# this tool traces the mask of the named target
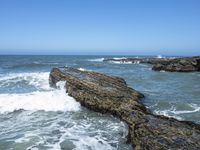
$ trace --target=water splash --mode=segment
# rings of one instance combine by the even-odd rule
[[[39,89],[44,89],[42,90],[38,90],[33,92],[25,93],[12,93],[0,94],[0,113],[4,113],[11,112],[22,109],[24,110],[39,111],[37,110],[52,111],[78,111],[80,108],[80,104],[77,102],[71,97],[66,94],[64,87],[65,82],[59,84],[60,89],[53,89],[49,87],[48,79],[49,73],[45,72],[43,73],[21,73],[9,74],[6,76],[0,78],[0,86],[5,86],[3,85],[8,84],[12,86],[14,83],[17,84],[23,80],[25,85],[26,84],[32,85],[35,87]]]

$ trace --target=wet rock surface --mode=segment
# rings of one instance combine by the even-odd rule
[[[128,58],[116,59],[112,58],[110,59],[106,59],[103,61],[111,62],[128,63],[146,63],[151,64],[153,65],[152,70],[158,71],[165,70],[163,71],[178,72],[191,72],[200,71],[200,56],[195,56],[197,57],[191,57],[173,58]]]
[[[69,95],[73,97],[84,106],[92,110],[99,112],[106,113],[110,113],[126,122],[129,127],[128,141],[132,143],[133,149],[140,150],[146,150],[150,149],[154,150],[159,149],[178,149],[195,150],[200,149],[200,125],[187,121],[179,121],[175,119],[162,116],[155,115],[150,112],[142,103],[143,94],[127,86],[125,80],[119,77],[112,76],[108,76],[100,73],[87,71],[80,71],[80,70],[68,67],[63,68],[53,68],[50,74],[49,79],[50,86],[55,87],[57,82],[62,81],[66,81],[66,91]]]

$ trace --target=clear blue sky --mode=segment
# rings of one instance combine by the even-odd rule
[[[158,54],[165,55],[200,55],[200,0],[0,0],[0,54],[86,54],[96,54],[149,55],[154,55]]]

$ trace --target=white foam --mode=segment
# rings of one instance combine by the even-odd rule
[[[76,148],[74,149],[79,150],[86,150],[90,149],[95,150],[112,150],[116,149],[112,147],[109,143],[110,142],[116,142],[115,140],[111,141],[108,142],[101,134],[102,131],[100,130],[96,131],[100,133],[95,136],[89,136],[86,132],[88,128],[91,128],[91,124],[85,124],[82,122],[81,126],[74,126],[71,128],[67,130],[65,129],[61,131],[64,132],[64,133],[59,140],[59,142],[54,145],[53,148],[54,149],[60,149],[60,144],[66,139],[66,135],[68,137],[70,137],[70,139],[77,139],[79,140],[74,140],[72,141]],[[112,123],[112,128],[116,128],[118,131],[119,129],[119,124],[118,126],[114,126]],[[79,131],[77,133],[77,127]],[[113,130],[115,129],[111,129]],[[124,126],[124,123],[123,124]]]
[[[194,104],[189,104],[189,106],[194,110],[175,110],[175,109],[171,111],[173,113],[178,115],[179,114],[186,114],[190,113],[199,112],[200,111],[200,107],[198,105]]]
[[[78,111],[80,108],[80,104],[77,102],[71,97],[66,94],[64,87],[64,83],[59,83],[61,88],[59,89],[53,89],[49,87],[48,78],[50,73],[46,72],[42,72],[44,73],[17,73],[9,74],[2,76],[1,75],[0,81],[2,82],[1,85],[2,87],[4,83],[16,83],[22,80],[25,80],[29,84],[39,88],[41,90],[28,93],[18,94],[14,93],[6,94],[0,94],[0,113],[4,113],[11,112],[22,109],[25,110],[38,111],[36,110],[53,111]]]
[[[132,64],[132,61],[109,61],[110,63],[119,64]]]
[[[89,59],[89,61],[101,62],[105,59],[103,58],[97,58],[93,59]]]
[[[21,143],[28,142],[32,139],[30,138],[36,136],[39,138],[40,137],[35,134],[31,133],[27,133],[25,134],[24,135],[24,136],[15,140],[15,143]]]
[[[157,55],[157,58],[163,58],[163,56],[161,55]]]
[[[77,102],[71,97],[66,94],[64,90],[54,90],[52,91],[36,92],[21,94],[0,94],[0,113],[11,112],[22,109],[24,110],[39,111],[37,110],[52,111],[78,111],[80,108],[80,104]]]
[[[53,122],[50,126],[46,127],[46,130],[42,129],[38,129],[33,131],[29,131],[25,133],[23,137],[19,137],[21,138],[15,140],[15,143],[23,143],[30,142],[32,139],[37,138],[37,142],[27,148],[31,149],[39,145],[43,145],[48,147],[48,150],[60,150],[62,149],[61,145],[63,145],[61,143],[65,141],[70,141],[76,147],[73,149],[80,150],[89,150],[87,149],[102,150],[104,149],[109,150],[115,150],[116,148],[117,147],[113,147],[110,143],[118,143],[117,139],[114,138],[109,140],[104,136],[106,132],[107,131],[105,131],[101,129],[93,130],[88,132],[89,129],[93,128],[93,123],[84,120],[80,123],[74,122],[69,116],[69,121],[67,122],[70,122],[74,125],[70,126],[72,127],[66,128],[63,126],[59,126],[57,122]],[[114,132],[119,132],[123,126],[123,138],[125,138],[126,137],[128,133],[124,123],[120,122],[121,123],[110,123],[112,124],[105,126]],[[51,137],[46,134],[46,131],[51,131],[53,130],[59,130],[62,135],[58,137],[57,135],[52,135]],[[53,142],[48,142],[46,141],[50,138]],[[93,132],[93,136],[89,135]]]
[[[154,112],[157,114],[166,116],[176,118],[180,120],[181,120],[183,119],[179,116],[177,115],[192,113],[198,112],[200,111],[200,107],[198,105],[194,104],[187,104],[193,109],[191,110],[178,110],[173,106],[168,110],[155,110]]]
[[[175,118],[179,120],[183,120],[180,116],[169,114],[172,112],[169,110],[155,110],[154,112],[158,115],[163,115],[171,118]]]
[[[49,89],[48,79],[49,75],[49,72],[38,72],[36,73],[13,73],[1,75],[0,78],[1,86],[5,86],[3,85],[10,83],[15,83],[19,82],[23,80],[27,81],[28,84],[31,85],[45,89]]]
[[[86,71],[86,69],[82,68],[78,68],[78,70],[82,71]]]

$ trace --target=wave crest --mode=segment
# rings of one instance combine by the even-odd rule
[[[49,87],[48,79],[49,75],[49,73],[45,72],[41,73],[16,73],[5,75],[0,78],[0,86],[1,88],[14,90],[18,90],[18,92],[12,92],[4,94],[0,94],[0,113],[12,112],[20,109],[27,110],[36,111],[40,110],[49,111],[78,111],[80,108],[80,104],[77,102],[71,97],[66,94],[64,87],[65,82],[60,82],[60,89],[53,89]],[[31,85],[37,89],[33,91],[29,91],[28,93],[19,92],[20,90],[24,91],[25,89],[30,88],[26,85]],[[10,87],[17,85],[22,82],[23,81],[24,86],[17,86],[13,89]],[[5,86],[6,84],[11,85],[6,87]]]
[[[89,59],[89,61],[99,62],[103,62],[104,58],[96,58],[92,59]]]

